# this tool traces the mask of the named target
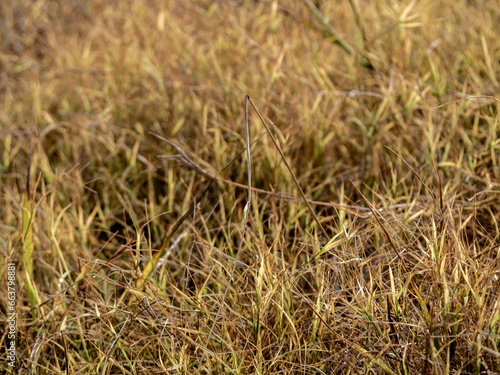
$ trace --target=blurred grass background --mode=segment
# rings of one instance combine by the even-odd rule
[[[44,374],[228,373],[247,374],[387,373],[391,374],[500,373],[498,280],[499,200],[498,45],[499,6],[490,1],[221,1],[22,1],[0,3],[0,182],[0,230],[3,320],[7,313],[6,261],[17,262],[18,304],[18,372]],[[250,113],[253,198],[246,232],[241,225],[247,192],[244,128],[244,96],[248,93],[266,119],[329,238],[325,239],[300,196],[282,159],[255,113]],[[166,255],[142,289],[135,286],[167,234]],[[214,176],[230,162],[203,197],[199,197]],[[174,224],[192,207],[196,207],[174,233]],[[30,180],[28,200],[22,201]],[[232,280],[231,273],[236,256],[238,260]]]

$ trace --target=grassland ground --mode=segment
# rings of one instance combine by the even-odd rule
[[[6,329],[0,333],[0,358],[6,359],[13,341],[17,360],[0,362],[0,372],[54,374],[500,374],[499,230],[500,178],[498,94],[500,8],[495,2],[475,0],[369,1],[167,1],[21,0],[0,3],[0,310]],[[250,104],[248,125],[251,159],[246,156],[245,95],[249,95],[270,131]],[[247,160],[253,177],[248,189]]]

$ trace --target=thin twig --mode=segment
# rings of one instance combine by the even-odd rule
[[[467,95],[466,97],[458,100],[448,102],[440,105],[435,108],[438,109],[445,106],[446,106],[450,104],[458,103],[463,101],[477,99],[490,99],[500,102],[500,99],[497,98],[492,96],[487,96],[483,95],[477,96],[473,96]]]
[[[245,97],[245,136],[247,156],[247,168],[248,190],[248,195],[247,202],[244,209],[242,224],[242,233],[238,248],[229,279],[226,288],[210,330],[202,353],[196,373],[198,375],[205,357],[209,343],[214,331],[218,319],[221,313],[223,307],[238,263],[241,250],[244,241],[246,229],[246,224],[248,213],[250,207],[252,195],[251,164],[250,139],[248,121],[248,102],[250,99],[247,94]]]
[[[342,39],[329,22],[323,15],[321,12],[311,0],[305,0],[306,4],[321,24],[326,32],[333,38],[334,43],[338,44],[340,47],[350,55],[352,55],[356,52],[355,49]],[[361,62],[363,66],[369,69],[373,69],[373,66],[369,60],[368,57],[361,53]]]
[[[315,16],[320,22],[324,28],[333,39],[335,43],[339,45],[345,51],[350,55],[354,54],[355,50],[338,35],[338,34],[328,21],[321,13],[314,3],[310,0],[305,0],[306,4]]]
[[[175,143],[164,138],[159,135],[152,132],[148,132],[152,135],[159,139],[175,148],[179,153],[181,159],[185,165],[191,169],[192,169],[206,177],[214,179],[213,175],[205,170],[197,164],[190,158],[189,157],[182,148]]]
[[[130,319],[130,314],[123,325],[123,326],[113,342],[108,350],[104,361],[103,366],[101,373],[101,375],[104,375],[106,370],[107,363],[111,354],[113,351],[114,347],[128,325],[128,323]]]
[[[329,241],[330,239],[328,235],[322,225],[315,213],[313,209],[301,187],[293,171],[276,140],[265,121],[257,108],[249,96],[248,99],[250,103],[256,112],[264,126],[269,134],[273,142],[291,175],[293,180],[310,212],[322,233],[325,238]]]

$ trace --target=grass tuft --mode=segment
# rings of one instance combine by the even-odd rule
[[[21,0],[0,3],[0,193],[0,313],[7,323],[11,296],[7,263],[16,263],[16,368],[1,362],[0,372],[44,374],[355,374],[500,374],[500,332],[499,273],[500,135],[498,87],[498,32],[500,9],[494,2],[421,1],[331,2],[226,1],[144,2]],[[0,348],[12,345],[8,334],[0,335]]]

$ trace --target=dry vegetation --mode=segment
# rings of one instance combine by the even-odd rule
[[[39,374],[484,374],[500,373],[499,230],[500,129],[497,104],[500,8],[494,1],[465,0],[379,1],[345,0],[334,2],[312,1],[25,1],[0,2],[0,181],[1,312],[4,324],[7,316],[7,261],[16,261],[17,305],[17,372]],[[293,176],[251,105],[249,111],[253,199],[244,218],[248,189],[244,122],[246,93],[253,99],[290,165]],[[301,198],[293,174],[311,203],[312,211]],[[6,333],[0,333],[1,359],[5,359]],[[11,369],[1,360],[1,373]],[[332,31],[347,44],[340,46]]]

